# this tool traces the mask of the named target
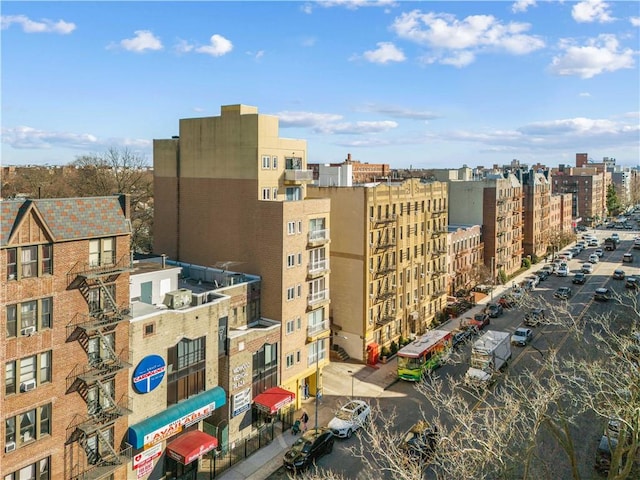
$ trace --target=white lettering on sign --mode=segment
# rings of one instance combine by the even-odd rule
[[[144,445],[147,446],[154,445],[179,432],[185,427],[187,427],[211,415],[215,409],[215,402],[214,402],[188,414],[144,436]]]
[[[159,444],[141,452],[133,457],[133,468],[136,469],[143,463],[150,461],[158,457],[162,454],[162,446],[163,445]]]
[[[241,387],[245,385],[247,378],[249,374],[249,363],[243,363],[243,364],[236,366],[232,369],[233,376],[232,377],[232,389],[236,389]]]

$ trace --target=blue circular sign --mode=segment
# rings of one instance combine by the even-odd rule
[[[158,355],[150,355],[143,358],[134,370],[132,380],[135,390],[141,393],[148,393],[158,387],[164,376],[166,369],[166,364],[163,358]]]

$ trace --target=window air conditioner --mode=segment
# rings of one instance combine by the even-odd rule
[[[23,328],[21,331],[21,335],[26,336],[30,336],[36,332],[36,327],[34,326],[30,326]]]
[[[13,442],[10,442],[6,443],[5,448],[5,453],[11,452],[15,450],[16,448],[16,443],[12,441]]]
[[[20,384],[20,390],[21,392],[25,392],[30,391],[36,388],[36,380],[34,379],[30,379]]]

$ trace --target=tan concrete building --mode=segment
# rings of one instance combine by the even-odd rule
[[[132,314],[130,333],[133,369],[130,385],[133,409],[127,440],[135,450],[128,474],[130,479],[168,477],[186,478],[206,469],[209,464],[200,465],[202,457],[217,448],[227,450],[231,444],[254,433],[265,417],[258,398],[259,394],[278,385],[277,348],[280,341],[280,323],[260,317],[260,278],[256,276],[156,258],[135,263],[131,279]],[[274,415],[294,405],[295,393],[290,392]]]
[[[546,255],[552,230],[551,225],[551,184],[544,173],[529,171],[520,174],[524,194],[523,211],[524,222],[523,235],[523,243],[524,255],[533,258],[542,258]]]
[[[128,392],[128,371],[131,365],[128,334],[130,249],[129,203],[126,196],[99,197],[0,201],[0,323],[5,326],[0,341],[2,364],[0,381],[4,388],[0,402],[3,436],[0,465],[3,480],[37,479],[42,480],[111,478],[117,480],[126,478],[126,466],[131,457],[131,446],[126,443],[127,416],[132,412]]]
[[[448,274],[448,293],[453,296],[460,291],[468,291],[475,287],[479,277],[479,270],[480,266],[484,267],[484,246],[482,240],[481,225],[449,225],[448,242],[448,260],[447,264]]]
[[[425,332],[446,305],[446,256],[447,212],[448,202],[446,184],[439,182],[422,182],[416,178],[401,182],[375,183],[353,187],[309,187],[309,197],[329,198],[335,207],[331,212],[332,238],[331,259],[331,309],[332,327],[340,333],[333,340],[355,359],[375,363],[383,348],[399,342],[400,338],[410,338]]]
[[[551,176],[552,189],[553,193],[573,193],[572,216],[575,222],[590,225],[597,223],[606,217],[606,191],[605,172],[599,172],[596,168],[590,167],[573,168],[562,165],[556,169],[552,169]]]
[[[312,172],[307,169],[307,146],[304,140],[280,138],[278,117],[259,114],[257,108],[243,105],[222,106],[220,116],[179,120],[179,137],[154,141],[155,218],[154,223],[154,251],[175,260],[211,266],[232,265],[234,270],[258,275],[262,278],[261,295],[261,314],[282,323],[282,332],[278,352],[281,386],[298,394],[307,383],[313,394],[316,382],[316,366],[320,371],[329,358],[329,262],[330,200],[307,198],[306,187],[312,180]]]
[[[469,181],[448,181],[449,193],[449,223],[454,224],[478,224],[482,226],[485,265],[492,271],[496,281],[501,270],[508,276],[514,273],[521,267],[523,231],[523,190],[519,181],[512,173],[505,176],[499,175],[489,175],[481,180]]]

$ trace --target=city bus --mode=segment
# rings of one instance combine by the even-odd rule
[[[438,367],[442,361],[452,350],[452,332],[441,330],[431,330],[404,347],[397,352],[398,378],[409,381],[420,381],[422,377]]]

